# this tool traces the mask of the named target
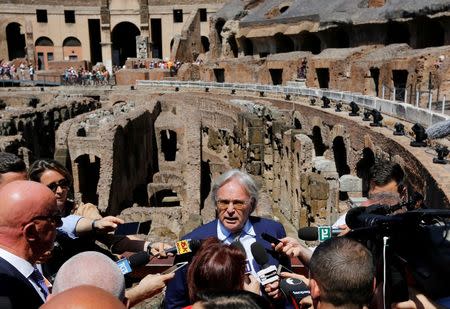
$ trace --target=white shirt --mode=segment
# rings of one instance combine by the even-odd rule
[[[254,277],[258,278],[257,273],[260,269],[259,265],[255,261],[251,252],[251,246],[256,240],[256,234],[252,225],[248,219],[244,226],[240,235],[239,240],[243,246],[246,252],[246,256],[248,260],[251,269],[251,273]],[[224,243],[229,244],[234,241],[232,233],[226,229],[224,225],[218,219],[217,230],[217,235],[218,239]]]
[[[13,254],[1,248],[0,249],[0,256],[18,270],[32,285],[36,291],[40,296],[45,303],[45,297],[40,288],[34,281],[29,278],[33,272],[34,271],[34,267],[29,262],[24,259]],[[26,297],[26,295],[23,296]]]

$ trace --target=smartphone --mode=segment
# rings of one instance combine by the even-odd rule
[[[146,221],[144,222],[132,222],[121,224],[118,225],[114,233],[114,235],[123,235],[144,234],[148,234],[151,225],[151,221]]]
[[[262,238],[270,243],[274,243],[276,245],[280,243],[281,241],[278,239],[274,237],[273,236],[266,233],[262,233],[261,236]]]
[[[174,272],[183,267],[187,265],[189,263],[187,262],[181,262],[174,264],[174,265],[167,269],[163,272],[160,274],[166,274]]]

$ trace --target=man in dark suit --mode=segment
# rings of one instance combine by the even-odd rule
[[[13,181],[0,189],[0,298],[13,308],[37,308],[44,303],[49,293],[43,277],[36,267],[36,263],[44,252],[52,249],[56,234],[56,228],[62,225],[61,215],[57,207],[55,197],[52,191],[40,183],[28,181]]]
[[[277,266],[280,262],[280,256],[272,249],[271,244],[261,239],[261,234],[265,232],[277,238],[282,238],[286,236],[285,230],[281,224],[272,220],[255,217],[250,216],[257,204],[258,198],[258,189],[253,179],[247,174],[238,170],[230,170],[217,178],[213,184],[211,193],[213,201],[217,211],[218,219],[196,229],[181,239],[196,239],[201,240],[210,237],[216,237],[223,242],[229,244],[239,239],[244,248],[249,262],[252,274],[256,275],[260,268],[254,260],[250,248],[255,241],[259,243],[265,248],[269,258],[269,264]],[[189,298],[187,288],[186,277],[187,269],[178,270],[174,279],[169,282],[166,293],[165,304],[166,308],[180,308],[189,305]],[[281,296],[278,287],[279,281],[264,286],[264,289],[268,296],[278,300]],[[284,260],[282,264],[289,267],[289,260],[284,255]]]

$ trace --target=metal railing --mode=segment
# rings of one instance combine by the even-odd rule
[[[303,87],[256,84],[230,83],[223,83],[199,81],[177,81],[155,80],[138,80],[136,84],[139,87],[166,87],[178,89],[184,88],[197,89],[215,89],[233,91],[242,91],[258,93],[262,97],[266,93],[287,95],[294,96],[306,96],[319,98],[325,96],[334,101],[341,101],[344,103],[349,103],[353,101],[364,108],[371,109],[376,109],[385,114],[400,118],[413,123],[420,123],[427,126],[443,120],[448,120],[450,117],[441,112],[444,108],[438,112],[432,110],[419,107],[412,104],[407,104],[393,100],[379,98],[351,92]]]

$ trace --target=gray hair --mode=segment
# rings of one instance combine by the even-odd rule
[[[120,300],[123,301],[125,297],[125,279],[118,266],[107,256],[98,252],[91,251],[87,251],[78,254],[69,259],[62,265],[57,274],[53,286],[53,294],[57,294],[74,287],[82,285],[92,285],[103,289],[115,296]]]
[[[217,201],[217,192],[220,188],[231,180],[236,179],[244,188],[250,197],[251,201],[252,213],[257,205],[258,199],[258,188],[253,178],[248,174],[237,169],[232,169],[222,174],[216,178],[213,182],[211,193],[212,200],[213,202],[213,206],[216,207]]]

